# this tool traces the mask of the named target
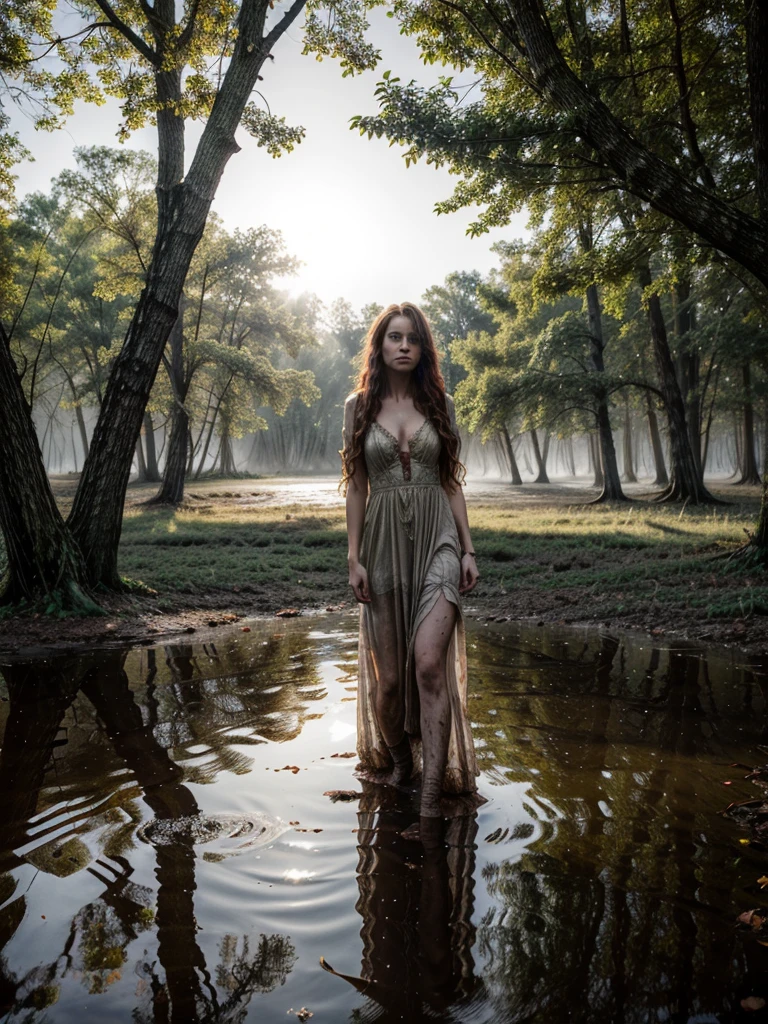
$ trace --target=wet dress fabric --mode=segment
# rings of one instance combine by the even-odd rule
[[[357,711],[357,750],[360,760],[358,774],[376,781],[392,768],[392,760],[377,721],[373,698],[377,685],[379,660],[394,658],[398,669],[398,699],[403,702],[406,733],[411,737],[415,763],[419,763],[420,709],[413,654],[414,641],[420,625],[442,595],[456,606],[458,612],[447,654],[447,684],[451,717],[451,734],[442,791],[449,793],[472,793],[476,790],[475,779],[478,773],[467,712],[467,675],[465,635],[459,591],[461,546],[447,495],[439,480],[438,464],[441,442],[438,432],[427,419],[409,439],[407,452],[401,452],[398,440],[375,420],[366,432],[363,451],[369,479],[369,490],[359,559],[368,574],[371,602],[360,606],[359,673]],[[455,429],[453,402],[448,398],[451,421]]]

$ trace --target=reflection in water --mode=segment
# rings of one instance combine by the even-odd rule
[[[195,856],[193,836],[181,832],[174,843],[155,846],[157,891],[131,881],[133,869],[126,856],[141,818],[134,800],[139,794],[159,822],[199,814],[197,801],[186,783],[191,779],[212,781],[220,771],[248,771],[249,761],[218,728],[258,724],[259,734],[237,738],[238,746],[298,730],[308,697],[305,677],[296,688],[278,687],[269,694],[257,682],[260,663],[275,671],[291,652],[275,645],[244,665],[236,653],[223,676],[200,677],[191,648],[169,647],[166,652],[172,684],[157,692],[155,652],[148,652],[143,705],[138,704],[124,667],[128,652],[106,652],[84,658],[3,667],[8,696],[8,711],[0,759],[0,817],[5,824],[0,847],[0,892],[4,905],[0,915],[0,950],[6,947],[25,917],[25,895],[14,897],[17,883],[8,872],[25,861],[60,878],[84,868],[104,886],[100,896],[77,911],[56,957],[18,977],[0,957],[0,1012],[23,1019],[56,1003],[63,978],[76,977],[91,995],[103,994],[121,976],[128,959],[127,947],[144,929],[155,929],[158,963],[139,960],[133,968],[140,981],[134,1021],[235,1021],[245,1019],[249,998],[283,983],[295,960],[294,948],[284,935],[223,936],[213,980],[196,937],[199,927],[194,914]],[[71,833],[105,824],[97,859],[79,837],[39,845],[39,838],[61,833],[63,816]],[[190,772],[169,755],[183,736],[188,743],[205,741],[204,759]],[[54,760],[55,783],[41,800],[43,784],[56,748],[66,746],[68,755]],[[77,710],[67,725],[62,724],[77,694]],[[126,774],[130,782],[115,787],[116,778]],[[47,807],[55,787],[61,798]],[[207,656],[217,662],[214,649]]]
[[[736,915],[765,901],[755,880],[767,872],[764,852],[739,844],[738,826],[719,815],[726,803],[758,794],[728,765],[765,760],[757,745],[766,743],[766,665],[695,650],[664,650],[606,635],[477,627],[469,636],[473,678],[470,706],[487,806],[449,821],[445,831],[423,845],[403,840],[399,831],[414,819],[407,797],[365,782],[359,804],[322,800],[324,791],[351,789],[354,761],[330,757],[352,750],[355,635],[349,619],[339,631],[313,634],[309,623],[263,627],[216,643],[69,657],[3,666],[0,709],[0,1014],[13,1021],[81,1022],[83,1004],[94,1017],[141,1022],[277,1021],[307,1006],[319,1021],[473,1020],[726,1023],[738,1019],[745,996],[768,998],[768,949],[733,927]],[[317,968],[324,955],[348,985]]]
[[[356,909],[363,921],[360,933],[363,943],[360,977],[336,973],[366,997],[366,1003],[353,1014],[353,1021],[372,1022],[447,1019],[451,1007],[457,1009],[477,988],[472,951],[476,934],[472,923],[477,814],[458,816],[445,823],[436,823],[432,834],[424,833],[420,845],[403,839],[400,834],[411,823],[414,811],[393,790],[364,782],[358,817],[358,898]]]

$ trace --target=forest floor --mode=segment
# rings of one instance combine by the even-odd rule
[[[468,483],[466,501],[482,580],[466,601],[466,614],[483,618],[604,625],[708,643],[725,643],[768,655],[768,573],[727,561],[727,555],[744,543],[757,518],[760,489],[710,482],[711,491],[728,504],[704,507],[652,504],[652,489],[641,484],[627,487],[632,503],[588,505],[595,492],[584,484],[512,485],[480,480]],[[0,651],[129,641],[144,642],[179,633],[206,631],[247,617],[302,613],[354,607],[347,584],[344,509],[334,478],[314,477],[198,481],[189,486],[184,507],[173,510],[145,506],[157,485],[129,487],[120,552],[120,572],[127,580],[140,581],[152,590],[102,602],[108,614],[100,619],[58,619],[28,616],[0,619]],[[64,512],[73,497],[76,477],[54,477],[54,491]]]

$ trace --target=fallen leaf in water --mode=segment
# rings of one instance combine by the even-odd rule
[[[251,627],[247,626],[243,626],[245,627],[241,627],[241,631],[246,633],[251,631]]]
[[[300,611],[296,608],[283,608],[276,611],[275,616],[277,617],[286,618],[297,617],[300,615]]]
[[[750,927],[758,931],[766,921],[766,913],[763,908],[744,911],[737,919],[739,923]]]
[[[292,826],[296,826],[300,824],[300,821],[296,820],[297,821],[291,821],[288,823]]]
[[[743,838],[738,840],[741,845],[749,845],[751,840]]]
[[[751,1012],[763,1009],[767,1002],[761,997],[751,996],[744,999],[742,999],[740,1005],[745,1010]]]
[[[768,876],[764,875],[757,879],[757,883],[763,888],[768,886]]]
[[[356,752],[335,753],[330,757],[334,758],[351,758],[356,756]]]
[[[299,772],[300,768],[296,766],[287,765],[282,768],[274,769],[275,772],[288,770],[295,774]]]
[[[728,780],[723,782],[723,785],[729,786],[732,785],[732,781]]]
[[[308,1010],[306,1007],[302,1007],[300,1010],[296,1011],[292,1008],[287,1011],[289,1015],[291,1014],[295,1014],[299,1021],[303,1023],[309,1019],[314,1015],[312,1011]]]
[[[362,797],[363,793],[358,791],[346,790],[332,790],[330,791],[325,791],[323,795],[330,798],[332,802],[343,801],[353,801]]]

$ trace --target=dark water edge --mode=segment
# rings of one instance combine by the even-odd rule
[[[253,625],[252,632],[223,634],[214,642],[101,652],[0,665],[0,1019],[25,1022],[290,1021],[305,1007],[314,1021],[713,1022],[766,1019],[740,1008],[747,996],[768,997],[768,948],[735,922],[738,914],[768,902],[756,879],[768,873],[768,852],[739,842],[748,835],[720,813],[729,802],[762,795],[732,762],[767,762],[766,662],[731,650],[660,646],[647,638],[556,627],[469,624],[470,708],[487,803],[474,815],[455,816],[429,848],[402,839],[398,831],[415,819],[410,799],[353,778],[355,747],[356,619],[347,615]],[[332,801],[328,791],[354,791],[355,799]],[[321,957],[344,978],[322,970]]]

